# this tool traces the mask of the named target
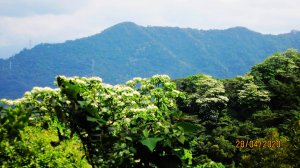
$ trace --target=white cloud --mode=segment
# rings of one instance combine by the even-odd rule
[[[202,29],[222,29],[237,26],[243,26],[256,31],[275,34],[288,32],[293,29],[300,29],[300,0],[294,0],[287,1],[277,0],[125,0],[112,0],[108,1],[102,0],[32,0],[0,0],[0,57],[8,57],[22,48],[28,47],[30,40],[34,44],[45,42],[62,42],[66,40],[78,38],[98,33],[102,30],[117,23],[125,21],[132,21],[142,25],[169,26],[188,27]]]

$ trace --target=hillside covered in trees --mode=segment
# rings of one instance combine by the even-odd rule
[[[57,75],[63,74],[67,76],[101,76],[104,81],[111,84],[123,83],[132,78],[137,76],[144,77],[149,77],[158,74],[168,74],[172,79],[185,77],[194,74],[208,74],[220,78],[230,78],[239,75],[243,75],[250,70],[250,67],[262,61],[268,56],[276,52],[284,51],[288,48],[293,48],[300,49],[300,33],[296,31],[290,33],[277,35],[271,35],[261,34],[242,27],[236,27],[223,30],[200,30],[188,28],[168,27],[140,26],[130,22],[124,22],[111,27],[98,34],[92,36],[57,44],[41,44],[36,46],[31,49],[25,49],[8,59],[0,59],[0,98],[20,98],[24,92],[29,90],[34,86],[47,86],[54,87],[53,80]]]
[[[281,53],[277,53],[269,57],[261,63],[252,67],[250,72],[243,76],[238,76],[233,78],[219,79],[203,74],[195,75],[173,81],[166,75],[156,75],[149,78],[134,78],[125,84],[113,85],[105,84],[99,77],[72,77],[58,76],[56,80],[57,89],[34,87],[31,92],[26,92],[22,98],[14,100],[2,99],[0,110],[0,165],[6,167],[169,167],[248,167],[295,168],[300,166],[300,53],[295,50],[291,49]]]

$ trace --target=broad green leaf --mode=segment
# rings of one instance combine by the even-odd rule
[[[140,141],[143,145],[147,146],[150,151],[153,152],[154,148],[155,149],[157,142],[161,141],[162,140],[164,139],[162,138],[147,138],[145,139]]]
[[[177,138],[180,143],[184,144],[185,140],[186,139],[184,135],[180,135],[180,136],[181,137]]]

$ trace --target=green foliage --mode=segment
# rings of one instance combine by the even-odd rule
[[[300,167],[300,140],[299,72],[300,54],[292,49],[282,53],[276,54],[263,62],[253,67],[250,74],[229,79],[218,80],[206,75],[196,75],[181,79],[175,80],[177,86],[165,75],[156,75],[150,78],[135,78],[124,84],[114,86],[103,83],[101,79],[96,77],[73,77],[57,76],[58,89],[34,87],[31,92],[26,92],[21,99],[12,100],[0,99],[0,166],[7,167],[175,167]],[[251,147],[246,145],[246,141],[276,142],[280,145],[270,147],[255,145]],[[238,145],[239,141],[245,141],[242,145]]]
[[[267,90],[272,93],[271,96],[271,105],[272,109],[276,110],[280,110],[287,109],[285,110],[294,109],[299,109],[300,99],[300,57],[300,53],[295,50],[290,49],[285,52],[276,54],[266,59],[263,63],[255,65],[252,69],[250,74],[253,75],[257,84],[263,86]]]
[[[0,148],[0,165],[6,167],[78,167],[90,167],[86,160],[87,159],[82,159],[84,155],[81,145],[77,137],[72,138],[63,142],[57,141],[57,134],[56,130],[59,128],[63,128],[63,126],[59,124],[52,105],[53,103],[53,99],[58,98],[59,94],[57,89],[43,88],[36,87],[30,92],[26,92],[23,98],[15,100],[2,99],[0,104],[5,105],[1,108],[0,127],[0,133],[1,137]],[[52,145],[55,141],[60,144],[57,148]]]
[[[231,111],[231,115],[232,115],[238,119],[243,120],[245,120],[251,116],[255,111],[260,110],[267,109],[270,100],[269,96],[269,92],[266,91],[261,87],[255,84],[253,76],[249,75],[245,75],[247,76],[240,76],[230,79],[228,79],[224,80],[224,84],[226,91],[226,95],[228,96],[229,100],[228,106]]]
[[[217,120],[222,109],[226,107],[228,99],[225,95],[225,90],[223,84],[219,81],[207,75],[194,75],[196,76],[191,76],[183,80],[176,80],[179,89],[187,94],[184,99],[179,99],[178,103],[181,110],[185,111],[189,114],[193,114],[198,115],[198,118],[202,120],[202,122],[206,121],[211,124]]]
[[[191,115],[196,114],[195,112],[206,110],[210,113],[214,112],[216,107],[219,112],[218,118],[211,124],[200,115],[195,121],[202,129],[195,134],[196,142],[193,148],[193,158],[195,163],[202,164],[212,161],[221,162],[227,166],[248,167],[299,167],[299,147],[298,120],[300,103],[299,102],[299,78],[299,53],[294,50],[289,50],[285,52],[276,54],[265,60],[264,62],[253,67],[251,73],[244,76],[239,76],[230,79],[216,80],[216,82],[208,82],[212,87],[206,87],[204,80],[206,75],[197,75],[183,79],[175,80],[178,88],[186,94],[185,98],[179,99],[178,104],[181,110],[186,112]],[[197,99],[206,100],[207,93],[215,87],[214,83],[219,83],[224,85],[225,94],[222,92],[215,92],[213,97],[217,98],[220,95],[229,99],[224,106],[218,106],[212,105],[213,107],[208,106],[206,101],[197,104]],[[280,148],[237,148],[236,145],[237,140],[250,141],[268,141],[272,140],[281,142]],[[198,84],[203,83],[204,85]]]
[[[224,164],[223,166],[222,163],[218,163],[211,161],[212,162],[204,163],[206,164],[196,166],[196,168],[225,168]]]
[[[79,148],[82,148],[77,138],[63,142],[57,147],[51,147],[50,142],[57,139],[57,133],[52,130],[42,130],[37,127],[28,126],[20,134],[21,138],[20,140],[16,140],[12,143],[7,141],[2,141],[0,146],[1,150],[0,159],[1,165],[5,167],[90,167],[90,166],[85,159],[82,159],[84,152]]]
[[[182,95],[176,88],[175,84],[171,82],[169,76],[160,76],[156,75],[149,79],[135,78],[124,85],[120,85],[112,86],[107,84],[103,84],[100,79],[94,78],[67,78],[60,75],[57,79],[57,83],[61,90],[62,96],[65,102],[69,102],[69,104],[64,110],[65,124],[68,124],[71,130],[77,133],[87,149],[87,154],[92,165],[99,166],[117,166],[142,165],[146,166],[163,164],[163,157],[170,156],[180,161],[181,157],[189,148],[184,147],[189,144],[185,142],[186,138],[183,130],[173,123],[178,112],[175,99]],[[185,163],[184,158],[180,164]],[[111,157],[115,158],[112,161]]]
[[[7,108],[0,107],[0,137],[4,139],[9,139],[13,141],[16,139],[20,138],[20,130],[21,130],[27,125],[28,121],[28,114],[22,112],[20,109],[16,108],[9,107]]]
[[[66,141],[61,143],[59,146],[55,147],[51,146],[50,142],[57,139],[57,133],[52,130],[41,130],[40,128],[36,127],[29,126],[24,129],[21,134],[21,140],[10,143],[6,141],[1,141],[1,165],[5,167],[91,167],[86,160],[82,158],[84,154],[81,148],[81,145],[75,137],[71,140]]]
[[[274,168],[281,167],[297,167],[299,161],[296,161],[300,159],[297,159],[293,160],[290,158],[294,153],[290,151],[293,147],[291,145],[289,138],[285,136],[279,135],[277,128],[269,128],[265,130],[266,134],[267,135],[263,138],[257,139],[259,141],[273,141],[280,142],[280,147],[260,147],[249,150],[245,149],[241,151],[242,153],[240,160],[240,163],[241,167],[248,167],[252,168],[257,167],[270,167]]]

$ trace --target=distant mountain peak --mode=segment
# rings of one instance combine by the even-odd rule
[[[241,26],[236,26],[231,28],[229,28],[225,30],[231,31],[235,31],[242,32],[243,30],[243,32],[247,31],[248,32],[255,32],[245,27]]]
[[[124,28],[126,27],[127,28],[131,28],[140,27],[140,26],[133,22],[125,21],[127,22],[123,22],[116,24],[106,30],[118,28]]]
[[[130,30],[132,31],[137,29],[141,27],[142,26],[140,26],[133,22],[125,21],[127,22],[122,22],[114,25],[104,30],[103,33],[112,32],[123,30]]]
[[[130,21],[124,21],[126,22],[121,22],[115,25],[116,26],[139,26],[135,23]]]

